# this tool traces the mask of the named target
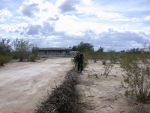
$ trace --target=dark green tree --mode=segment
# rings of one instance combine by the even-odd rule
[[[74,50],[82,52],[88,51],[89,52],[94,52],[94,48],[92,44],[88,43],[80,42],[80,44],[76,46],[73,46],[72,50]]]
[[[32,53],[34,56],[38,56],[38,49],[40,49],[36,46],[32,47]]]
[[[141,50],[138,48],[134,48],[132,49],[131,49],[127,52],[134,53],[141,53]]]
[[[77,51],[78,50],[77,46],[73,46],[72,49],[72,51]]]
[[[36,46],[35,46],[33,47],[32,48],[32,53],[30,57],[30,61],[34,61],[33,62],[38,58],[38,49],[40,49]]]
[[[95,52],[103,52],[104,50],[105,49],[101,47]]]
[[[11,59],[11,47],[10,40],[8,39],[2,39],[0,42],[0,66],[4,66],[4,63],[6,63],[10,61]]]
[[[11,48],[10,41],[9,39],[2,39],[0,42],[0,55],[2,55],[7,56],[5,55],[10,56],[11,52]]]

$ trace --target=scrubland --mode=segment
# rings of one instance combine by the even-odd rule
[[[11,62],[5,65],[5,67],[0,68],[0,88],[1,92],[0,97],[0,109],[1,113],[10,113],[14,112],[21,113],[30,113],[34,112],[39,113],[150,113],[150,57],[149,53],[142,53],[138,54],[130,53],[103,53],[91,55],[92,54],[84,53],[85,58],[84,69],[82,73],[77,73],[77,71],[74,67],[74,63],[72,62],[71,58],[66,58],[48,59],[44,61],[30,62]]]

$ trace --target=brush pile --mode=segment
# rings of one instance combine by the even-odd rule
[[[35,113],[82,113],[80,112],[79,103],[79,96],[76,90],[77,80],[77,74],[74,70],[73,68],[72,70],[68,72],[66,77],[62,85],[61,85],[54,90],[53,91],[46,101],[43,101],[39,107],[38,105],[38,109],[35,110]]]

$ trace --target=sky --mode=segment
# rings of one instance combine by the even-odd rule
[[[29,41],[39,47],[45,48],[48,47],[71,47],[75,45],[78,45],[81,41],[85,43],[91,43],[94,47],[95,50],[103,46],[104,50],[114,50],[118,51],[123,50],[127,50],[133,48],[141,48],[145,45],[150,45],[150,0],[0,0],[0,39],[5,39],[3,38],[14,40],[17,38],[22,38]]]

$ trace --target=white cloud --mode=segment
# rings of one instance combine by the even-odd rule
[[[63,31],[67,33],[68,34],[76,34],[78,31],[78,33],[81,32],[82,28],[83,30],[83,25],[82,27],[79,21],[78,23],[78,18],[77,18],[74,16],[61,16],[60,18],[56,23],[55,30],[58,31]]]
[[[119,18],[112,20],[118,22],[118,21],[125,22],[135,22],[133,23],[137,22],[136,23],[142,22],[142,19],[141,18],[131,17],[133,18],[121,17],[123,18]]]
[[[146,16],[144,19],[144,21],[150,22],[150,16]]]
[[[0,30],[7,32],[7,33],[15,31],[17,29],[16,26],[15,26],[12,24],[6,25],[8,24],[0,24]]]
[[[145,39],[149,39],[150,41],[150,26],[146,26],[148,27],[144,27],[142,31],[141,29],[141,33],[145,35],[142,37],[145,37]]]
[[[128,31],[130,29],[130,25],[125,23],[126,24],[119,24],[109,23],[103,22],[105,23],[99,22],[98,22],[96,18],[95,20],[93,19],[79,18],[75,16],[71,16],[67,15],[65,16],[61,16],[59,20],[56,22],[55,29],[57,31],[62,31],[71,36],[72,35],[83,36],[85,31],[91,30],[92,31],[96,33],[97,34],[104,32],[106,32],[110,30],[110,29],[114,29],[112,30],[122,32],[124,31]]]
[[[47,2],[46,2],[39,4],[39,6],[40,12],[36,14],[37,16],[40,20],[40,21],[53,20],[57,20],[59,16],[59,12],[58,8],[51,3]]]
[[[123,16],[121,14],[113,12],[108,12],[104,11],[101,7],[97,7],[96,5],[81,5],[77,7],[77,9],[78,13],[85,14],[90,16],[95,15],[96,16],[100,19],[110,19],[123,18]]]
[[[31,24],[41,23],[44,21],[53,20],[57,20],[59,16],[58,17],[59,13],[58,8],[53,4],[45,0],[33,0],[29,1],[31,0],[25,0],[27,1],[23,2],[23,5],[19,8],[18,12],[20,12],[26,16],[30,17],[32,19],[28,20],[32,23]]]
[[[123,13],[128,12],[126,13],[139,12],[139,13],[145,11],[150,11],[149,4],[150,6],[150,4],[149,0],[135,0],[137,1],[133,0],[120,0],[122,1],[115,0],[111,1],[113,0],[104,0],[106,1],[102,0],[101,1],[99,0],[94,0],[94,1],[96,5],[101,7],[104,11],[113,12],[118,12],[122,13],[121,12]]]
[[[0,10],[0,36],[7,37],[15,38],[21,37],[26,39],[30,39],[33,43],[34,42],[38,45],[46,47],[58,46],[59,47],[71,45],[75,45],[81,42],[81,41],[91,43],[97,48],[101,46],[108,48],[114,48],[118,50],[120,49],[124,49],[128,47],[139,47],[146,41],[150,41],[149,37],[150,35],[150,29],[149,25],[150,19],[148,12],[136,12],[138,8],[140,11],[144,11],[147,7],[145,9],[141,9],[138,7],[135,6],[141,2],[138,0],[138,3],[134,1],[129,2],[123,1],[118,2],[109,0],[104,1],[98,0],[56,0],[58,1],[52,0],[25,0],[18,2],[19,4],[14,6],[18,6],[18,12],[16,12],[16,8],[12,11],[10,7]],[[8,5],[4,3],[2,7],[6,6]],[[8,3],[14,3],[13,1]]]
[[[81,3],[84,5],[88,6],[93,5],[93,4],[92,0],[81,0]]]
[[[12,13],[6,8],[5,8],[1,10],[0,11],[0,22],[3,22],[11,17],[12,17]]]
[[[24,0],[23,3],[24,4],[41,4],[45,2],[47,0]]]

